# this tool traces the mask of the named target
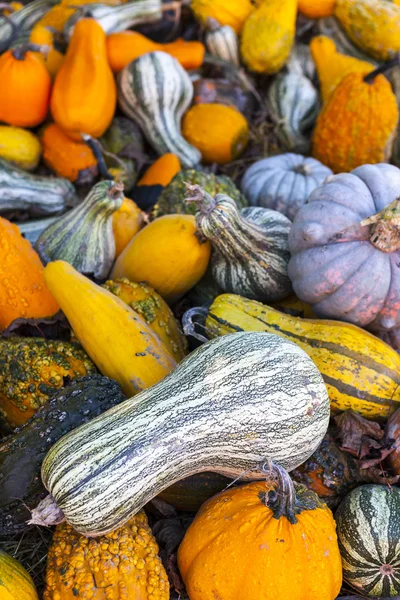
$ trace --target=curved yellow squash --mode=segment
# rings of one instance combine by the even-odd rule
[[[15,559],[0,549],[0,600],[39,600],[33,580],[21,564]]]
[[[206,323],[207,332],[212,338],[237,331],[263,331],[279,335],[288,339],[299,345],[312,359],[322,374],[329,394],[332,413],[351,409],[366,417],[373,419],[384,419],[400,406],[400,355],[385,343],[371,334],[353,325],[336,321],[303,319],[284,314],[266,305],[231,294],[224,294],[217,297],[210,308]]]
[[[72,266],[63,261],[55,261],[47,265],[44,272],[46,284],[63,311],[72,327],[77,338],[102,373],[118,382],[128,397],[157,383],[177,364],[164,344],[140,316],[112,293],[104,289],[76,271]]]

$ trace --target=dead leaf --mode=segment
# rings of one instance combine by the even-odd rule
[[[374,441],[381,440],[384,436],[384,432],[378,423],[366,419],[354,411],[349,410],[335,417],[335,422],[339,430],[338,436],[341,441],[341,449],[351,454],[359,459],[362,448],[364,455],[368,451],[364,444],[367,437]]]

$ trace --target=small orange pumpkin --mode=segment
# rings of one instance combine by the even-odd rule
[[[38,57],[37,53],[30,50],[31,46],[23,45],[9,50],[0,56],[0,79],[1,83],[0,102],[0,121],[12,125],[23,127],[34,127],[40,124],[46,117],[49,106],[51,87],[51,79],[42,59]]]
[[[69,45],[66,57],[55,79],[51,102],[51,111],[54,120],[71,138],[81,140],[81,134],[87,134],[96,138],[102,135],[111,123],[116,107],[116,86],[113,75],[108,63],[106,48],[106,36],[101,26],[93,19],[81,19],[76,25]]]

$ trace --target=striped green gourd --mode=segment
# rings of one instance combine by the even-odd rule
[[[106,279],[115,257],[115,242],[112,224],[113,215],[122,205],[124,197],[123,190],[123,184],[107,180],[98,183],[94,186],[82,203],[58,219],[42,232],[36,244],[36,249],[43,263],[46,264],[51,261],[63,260],[69,263],[78,271],[83,274],[92,275],[97,279]]]
[[[288,246],[288,238],[291,222],[286,216],[276,211],[258,207],[250,207],[239,210],[233,199],[224,194],[217,194],[214,198],[197,185],[187,187],[191,196],[187,201],[196,202],[197,208],[196,220],[199,231],[212,242],[211,268],[214,279],[223,290],[253,299],[272,302],[287,297],[291,292],[291,283],[287,274],[287,266],[290,256]]]
[[[42,464],[42,479],[51,496],[33,512],[32,522],[43,525],[56,522],[61,510],[68,522],[78,531],[89,536],[97,536],[118,528],[154,497],[180,479],[205,471],[213,471],[235,477],[241,474],[246,478],[263,478],[258,467],[268,459],[276,460],[290,471],[309,457],[320,443],[327,429],[329,418],[329,402],[325,386],[318,370],[305,352],[292,343],[277,336],[257,332],[232,334],[209,342],[196,350],[162,381],[65,436],[52,447]],[[53,513],[48,506],[53,496],[55,501]]]
[[[19,42],[24,39],[24,35],[28,34],[37,21],[43,17],[53,5],[57,4],[57,0],[34,0],[28,3],[21,9],[12,13],[7,19],[0,19],[0,53],[5,51],[17,38]]]
[[[193,85],[188,74],[175,58],[164,52],[157,51],[143,55],[125,67],[118,76],[118,99],[121,110],[130,118],[138,123],[152,147],[161,155],[171,153],[177,155],[183,167],[193,167],[202,161],[200,152],[186,141],[181,134],[181,120],[183,115],[190,106],[193,95]]]
[[[205,36],[205,42],[207,49],[211,54],[220,58],[237,66],[240,66],[240,58],[238,38],[233,28],[228,25],[221,26],[219,22],[213,18],[209,18],[207,22],[208,27],[208,31]]]
[[[340,505],[336,513],[337,528],[339,547],[342,558],[344,580],[364,596],[373,596],[378,598],[395,596],[400,593],[400,489],[396,487],[368,484],[355,489],[347,495]]]
[[[13,165],[7,161],[0,159],[0,216],[6,215],[10,212],[22,211],[32,217],[39,216],[48,216],[60,213],[69,205],[75,204],[77,200],[74,186],[67,179],[54,177],[33,175]]]

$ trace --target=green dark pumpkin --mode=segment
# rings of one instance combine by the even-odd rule
[[[225,489],[232,480],[220,474],[211,472],[204,472],[184,479],[171,486],[162,492],[159,497],[173,506],[178,510],[192,512],[196,512],[205,501]]]

